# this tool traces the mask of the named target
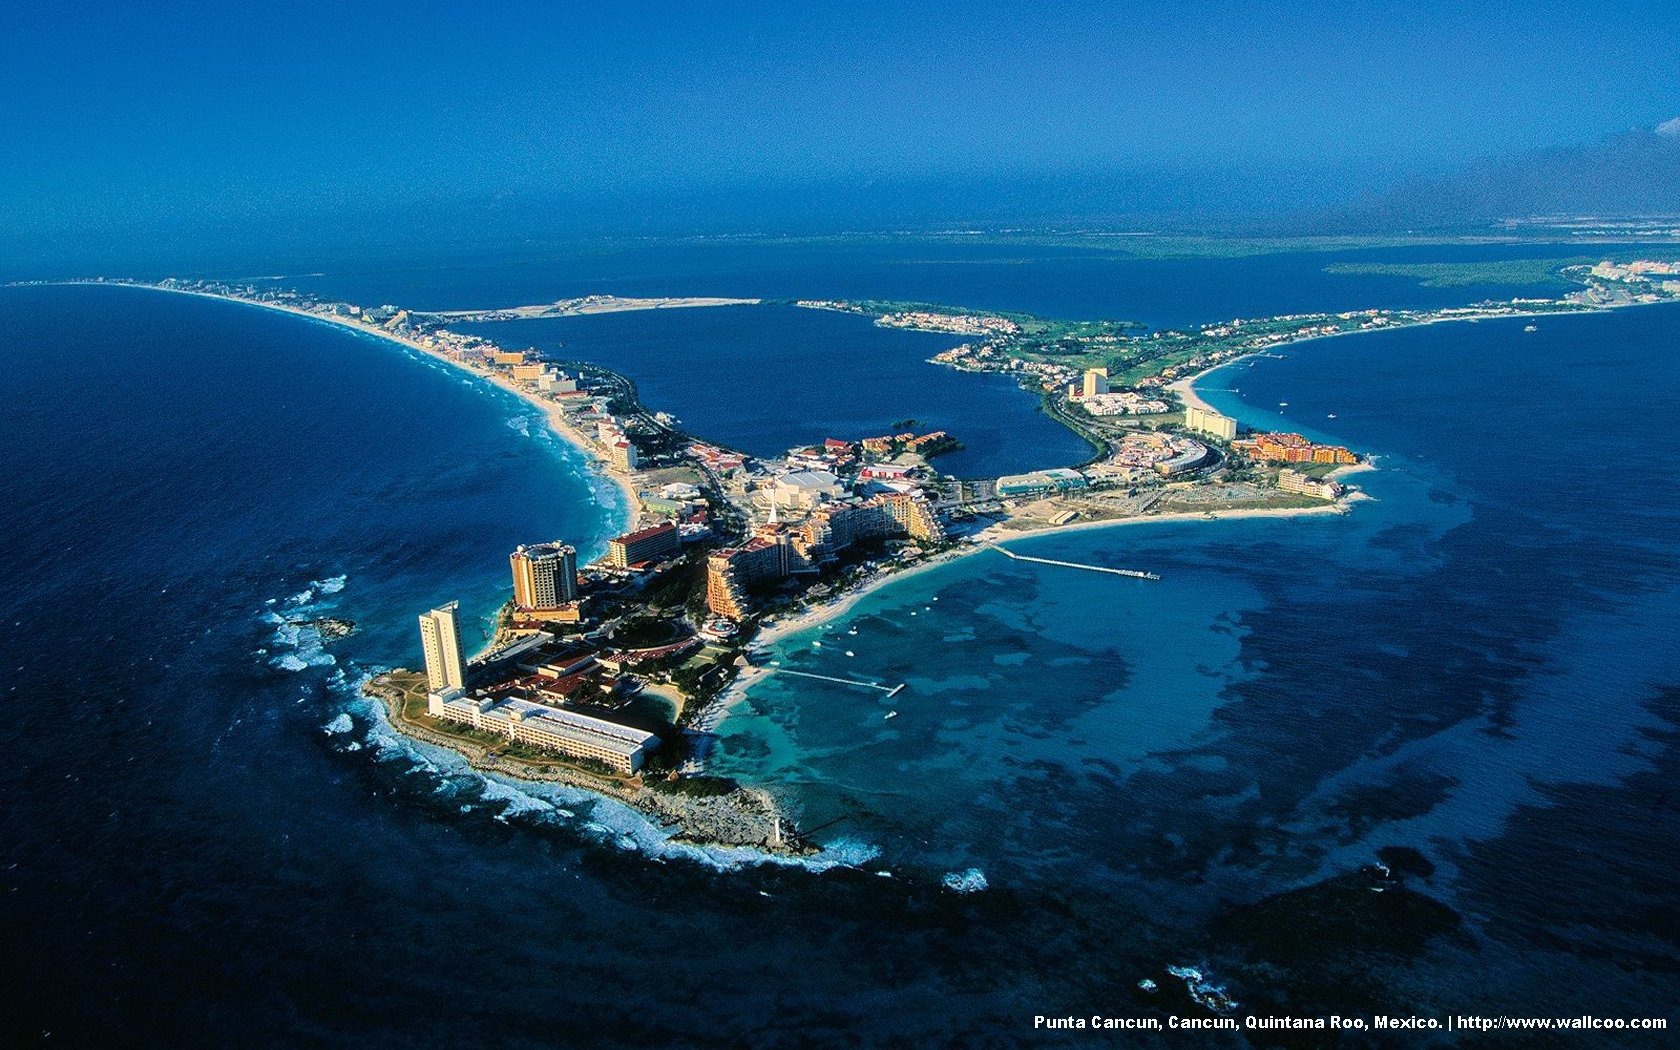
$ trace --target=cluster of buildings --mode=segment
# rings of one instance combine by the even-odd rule
[[[902,311],[883,315],[874,322],[877,326],[962,335],[981,336],[1016,335],[1020,330],[1019,324],[1004,317],[972,314],[955,314],[925,311]]]
[[[720,476],[742,468],[746,460],[738,453],[702,442],[692,442],[687,448],[688,454],[706,468]]]
[[[1208,463],[1213,456],[1207,446],[1186,436],[1156,432],[1127,434],[1120,442],[1109,462],[1115,465],[1137,469],[1150,469],[1165,479],[1194,470]]]
[[[902,451],[926,457],[948,450],[956,445],[956,440],[944,431],[935,431],[918,436],[912,432],[865,438],[859,443],[866,454],[873,456],[890,456]],[[833,445],[837,439],[829,439],[828,445]]]
[[[1592,276],[1611,280],[1648,279],[1653,276],[1680,276],[1680,262],[1671,261],[1637,260],[1626,263],[1617,263],[1610,260],[1604,260],[1593,266],[1590,272]]]
[[[1245,453],[1258,461],[1272,463],[1308,463],[1350,465],[1359,463],[1358,456],[1344,447],[1316,444],[1297,433],[1259,433],[1244,439],[1232,442],[1232,448]]]
[[[457,603],[450,603],[418,617],[427,679],[427,712],[431,717],[573,758],[596,761],[621,774],[636,774],[660,743],[658,736],[632,726],[533,699],[533,695],[556,701],[564,694],[556,686],[530,690],[508,683],[469,693],[467,667],[459,632]],[[567,653],[550,660],[534,646],[537,657],[520,667],[540,683],[575,678],[595,661],[593,654]]]
[[[1081,373],[1070,366],[1056,363],[1028,360],[1013,356],[1002,341],[994,341],[975,345],[965,344],[937,354],[930,358],[931,362],[967,371],[1003,372],[1019,376],[1032,376],[1044,391],[1054,391],[1070,387],[1081,382]]]
[[[1680,262],[1645,260],[1637,260],[1626,263],[1617,263],[1605,260],[1593,266],[1589,272],[1591,276],[1600,280],[1636,286],[1658,291],[1666,295],[1680,295],[1680,280],[1658,280],[1658,278],[1680,278]]]
[[[1087,368],[1077,381],[1067,385],[1067,395],[1070,401],[1083,407],[1093,416],[1136,415],[1165,413],[1171,410],[1171,404],[1158,398],[1151,398],[1131,390],[1117,391],[1111,389],[1107,367]]]
[[[1082,397],[1078,401],[1092,416],[1149,415],[1162,414],[1171,411],[1172,405],[1163,399],[1148,397],[1134,391],[1118,391]]]
[[[744,544],[712,551],[707,560],[707,607],[716,615],[737,621],[750,616],[754,595],[799,574],[819,574],[840,560],[842,553],[857,544],[893,538],[907,538],[936,543],[945,540],[944,528],[933,506],[919,491],[893,492],[859,500],[818,504],[804,520],[794,525],[776,521],[763,524]]]
[[[649,515],[671,519],[684,523],[704,524],[708,516],[707,502],[698,486],[684,482],[674,482],[665,485],[656,490],[641,490],[638,494],[642,510]]]
[[[608,415],[597,422],[596,441],[611,464],[622,473],[628,474],[638,469],[639,460],[636,448],[627,435],[620,420],[612,416]]]
[[[505,737],[512,742],[532,746],[573,758],[599,762],[618,773],[628,775],[640,772],[650,754],[659,747],[659,738],[650,732],[596,717],[520,698],[516,695],[443,698],[435,694],[428,697],[428,713],[434,717]]]
[[[920,435],[910,432],[864,438],[855,442],[830,437],[819,445],[801,446],[789,450],[785,458],[785,465],[796,470],[822,470],[837,474],[846,474],[861,469],[881,466],[884,461],[909,469],[922,466],[927,458],[958,447],[958,442],[945,431],[939,430]]]

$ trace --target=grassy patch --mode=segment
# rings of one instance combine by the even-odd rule
[[[1483,284],[1516,285],[1554,285],[1563,283],[1557,272],[1565,266],[1594,264],[1600,257],[1571,257],[1519,259],[1467,262],[1415,263],[1349,262],[1334,263],[1324,268],[1327,273],[1339,275],[1415,277],[1424,287],[1443,288]]]

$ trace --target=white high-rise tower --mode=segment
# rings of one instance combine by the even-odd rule
[[[429,693],[458,693],[464,689],[465,681],[464,673],[465,661],[457,623],[458,603],[452,602],[420,615],[419,621]]]

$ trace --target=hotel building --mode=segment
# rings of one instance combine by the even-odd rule
[[[1068,468],[1051,468],[1045,470],[1019,475],[1004,476],[999,478],[995,487],[996,494],[1001,498],[1027,497],[1084,488],[1088,487],[1088,480],[1082,473]]]
[[[481,731],[496,733],[513,741],[552,751],[570,757],[600,761],[622,775],[640,771],[647,757],[661,743],[656,735],[627,726],[509,696],[504,699],[451,697],[435,693],[428,697],[428,713],[436,718],[461,723]]]
[[[707,606],[716,614],[737,620],[745,619],[751,608],[749,590],[765,583],[786,579],[793,571],[790,537],[785,533],[765,529],[739,547],[720,549],[709,555],[707,566]]]
[[[1308,495],[1323,499],[1335,499],[1343,493],[1342,486],[1331,480],[1316,480],[1301,472],[1289,469],[1279,470],[1278,486],[1281,491]]]
[[[1235,440],[1237,432],[1237,425],[1235,420],[1217,413],[1194,406],[1186,406],[1185,428],[1228,441]]]
[[[458,630],[457,615],[458,603],[452,602],[421,615],[419,621],[429,695],[458,695],[465,686],[465,660]]]
[[[821,505],[806,520],[791,528],[775,525],[763,526],[752,539],[739,547],[714,550],[707,562],[707,603],[712,613],[736,620],[744,619],[751,611],[750,592],[797,574],[816,573],[838,561],[840,552],[857,543],[903,536],[938,543],[945,538],[944,528],[930,502],[918,493],[893,493],[858,503]]]
[[[1235,443],[1232,447],[1248,452],[1257,460],[1264,462],[1297,463],[1324,463],[1342,465],[1356,464],[1359,460],[1355,454],[1341,446],[1316,445],[1301,435],[1293,433],[1261,433],[1246,441]]]
[[[881,497],[886,512],[902,531],[913,539],[937,543],[946,540],[945,529],[932,505],[920,491],[905,493],[893,493]]]
[[[1105,394],[1109,392],[1108,368],[1093,368],[1087,370],[1083,373],[1082,386],[1082,396],[1088,398],[1100,394]]]
[[[523,610],[552,610],[578,600],[577,565],[576,551],[572,546],[557,542],[530,546],[521,545],[510,555],[515,606]]]
[[[609,541],[608,560],[613,567],[623,568],[660,559],[679,552],[681,548],[681,535],[674,523],[665,523],[660,525],[621,536]]]

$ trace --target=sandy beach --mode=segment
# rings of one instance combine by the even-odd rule
[[[1167,385],[1165,389],[1178,395],[1187,407],[1196,407],[1209,412],[1218,412],[1195,392],[1193,385],[1212,373],[1258,355],[1280,352],[1285,348],[1312,342],[1441,324],[1581,315],[1645,305],[1662,305],[1658,303],[1637,303],[1612,304],[1559,312],[1534,310],[1464,314],[1393,324],[1377,328],[1354,330],[1294,338],[1242,354]]]
[[[639,516],[640,498],[633,476],[617,470],[596,454],[591,441],[566,418],[562,406],[521,387],[506,377],[489,370],[472,367],[420,342],[354,320],[318,314],[300,308],[238,297],[145,284],[120,284],[113,286],[139,288],[153,291],[212,299],[285,313],[385,340],[415,351],[488,382],[524,401],[543,413],[549,428],[555,435],[588,456],[592,470],[612,481],[624,495],[627,516],[626,531],[633,530]]]
[[[474,310],[414,311],[416,315],[442,319],[472,319],[496,315],[519,319],[575,316],[651,310],[685,309],[760,304],[762,300],[755,298],[689,297],[639,298],[597,295],[542,304]]]
[[[1283,518],[1345,514],[1349,503],[1361,499],[1357,494],[1347,499],[1318,506],[1294,508],[1256,508],[1169,513],[1108,520],[1098,520],[1010,531],[994,525],[976,534],[971,545],[944,552],[904,570],[878,577],[822,605],[807,609],[759,633],[754,640],[755,647],[768,646],[790,635],[816,627],[847,612],[863,597],[891,584],[907,579],[956,560],[989,551],[992,544],[1002,544],[1052,533],[1060,534],[1138,525],[1196,521]],[[1345,469],[1350,471],[1376,468],[1361,465]]]
[[[1347,498],[1321,506],[1298,508],[1255,508],[1224,511],[1180,512],[1103,521],[1091,521],[1003,533],[993,526],[976,535],[974,544],[940,553],[909,568],[875,578],[823,604],[805,609],[763,630],[753,639],[752,648],[761,651],[791,636],[813,630],[850,612],[862,599],[879,590],[961,559],[987,552],[1001,558],[989,545],[1043,535],[1140,525],[1213,520],[1274,519],[1346,514],[1349,504],[1370,498],[1356,493]],[[773,667],[748,667],[723,691],[694,719],[694,729],[714,730],[754,686],[776,672]],[[1377,469],[1367,464],[1339,469],[1338,474]]]

